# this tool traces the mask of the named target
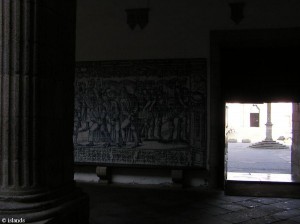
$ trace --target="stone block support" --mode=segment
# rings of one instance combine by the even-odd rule
[[[183,187],[184,181],[184,171],[182,170],[171,170],[171,176],[174,188],[175,187]]]
[[[54,0],[0,0],[0,139],[0,218],[8,218],[25,219],[26,223],[46,221],[42,223],[88,223],[88,199],[80,190],[76,188],[73,179],[73,144],[72,140],[73,124],[73,88],[75,53],[75,18],[76,0],[70,0],[62,1]]]
[[[111,168],[109,167],[105,167],[97,166],[96,169],[96,173],[99,178],[99,183],[102,184],[107,184],[111,183]]]

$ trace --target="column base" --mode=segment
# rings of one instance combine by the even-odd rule
[[[54,192],[35,195],[27,196],[23,199],[21,195],[16,197],[12,196],[0,196],[0,222],[13,223],[37,223],[41,224],[43,223],[52,224],[56,223],[73,224],[82,224],[89,223],[89,200],[87,195],[82,192],[77,188],[72,189],[74,190]]]
[[[287,146],[272,140],[263,140],[263,141],[255,143],[249,146],[249,147],[254,148],[271,149],[288,149],[289,147]]]

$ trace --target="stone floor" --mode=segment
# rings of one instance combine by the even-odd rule
[[[225,196],[223,191],[213,190],[209,190],[205,188],[193,188],[189,189],[175,188],[168,186],[156,187],[129,185],[103,185],[92,183],[77,183],[90,197],[90,224],[95,224],[97,223],[106,224],[192,224],[196,223],[207,224],[239,223],[246,224],[274,223],[278,224],[283,223],[300,223],[300,199],[284,198],[250,197],[230,196]]]
[[[228,143],[228,161],[227,163],[229,172],[252,173],[289,174],[291,174],[291,151],[290,146],[285,149],[272,149],[254,148],[250,148],[251,143]]]

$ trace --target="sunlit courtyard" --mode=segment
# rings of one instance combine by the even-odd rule
[[[270,180],[291,181],[291,154],[292,132],[292,103],[247,104],[229,103],[226,106],[226,138],[228,141],[226,154],[227,178],[232,179],[268,181]]]

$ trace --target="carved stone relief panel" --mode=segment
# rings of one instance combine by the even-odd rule
[[[204,168],[206,164],[206,143],[207,83],[206,59],[160,59],[154,60],[107,61],[87,62],[77,62],[75,80],[75,99],[74,132],[73,140],[74,146],[75,163],[110,165],[147,166],[178,167],[190,167],[195,166]]]

